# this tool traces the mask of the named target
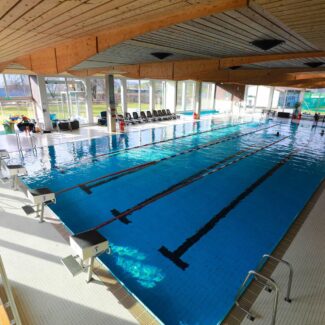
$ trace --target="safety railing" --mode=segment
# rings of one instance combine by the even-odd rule
[[[244,307],[240,302],[240,299],[245,291],[252,277],[256,280],[260,279],[266,281],[263,284],[274,289],[275,292],[273,301],[272,314],[271,325],[275,325],[276,321],[277,308],[278,306],[279,289],[276,283],[273,279],[267,277],[255,271],[251,270],[252,271],[249,271],[243,283],[240,288],[236,297],[235,302],[236,306],[246,313],[249,320],[253,321],[255,318],[254,314],[250,311],[248,307]]]
[[[288,262],[282,259],[280,259],[268,254],[264,254],[259,264],[258,270],[262,267],[267,260],[273,260],[281,264],[285,265],[289,269],[289,273],[287,287],[286,293],[285,300],[286,301],[290,303],[292,301],[290,297],[292,284],[293,278],[293,269],[292,265]]]
[[[241,301],[246,300],[242,297],[247,287],[251,280],[254,280],[255,283],[261,286],[270,293],[275,290],[274,300],[273,301],[272,316],[271,325],[275,325],[278,303],[279,292],[279,288],[276,282],[271,278],[264,275],[259,272],[265,265],[267,261],[274,261],[278,263],[286,266],[289,270],[285,299],[286,302],[291,303],[292,301],[291,296],[290,298],[294,271],[292,265],[288,262],[282,259],[273,256],[268,254],[264,254],[261,259],[256,270],[249,271],[244,281],[239,290],[235,300],[235,303],[237,307],[246,313],[248,319],[252,321],[256,318],[255,317],[248,306],[244,307]]]
[[[16,141],[19,154],[22,159],[24,158],[22,142],[21,144],[20,132],[16,125],[15,128]],[[30,148],[35,156],[37,154],[37,150],[33,135],[30,131],[26,131],[26,137],[28,137],[28,141],[30,145]]]
[[[8,302],[4,303],[7,308],[10,307],[14,320],[11,320],[11,324],[19,325],[23,325],[22,324],[19,314],[13,295],[12,290],[10,286],[4,266],[1,256],[0,257],[0,270],[1,284],[3,285],[6,295]]]

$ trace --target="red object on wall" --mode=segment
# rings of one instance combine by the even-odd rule
[[[120,131],[123,132],[124,132],[125,128],[125,124],[124,120],[121,120],[119,124],[120,126]]]

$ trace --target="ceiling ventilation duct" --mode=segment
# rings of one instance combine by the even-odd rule
[[[312,61],[314,62],[308,62],[304,63],[305,65],[310,67],[312,68],[316,68],[321,66],[324,65],[324,62],[316,61]]]
[[[256,40],[252,42],[251,43],[251,44],[260,49],[265,50],[265,51],[273,48],[281,44],[285,43],[285,41],[276,39],[263,39],[261,40]]]
[[[151,54],[151,55],[161,60],[162,60],[174,54],[166,52],[154,52],[152,53]]]

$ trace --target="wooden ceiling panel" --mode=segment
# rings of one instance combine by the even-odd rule
[[[324,0],[296,0],[298,1],[290,0],[256,0],[256,3],[262,6],[262,7],[280,20],[290,28],[319,48],[325,50],[325,36],[324,38],[325,30],[325,4]]]
[[[276,53],[284,53],[310,51],[315,49],[309,43],[289,30],[285,30],[281,24],[275,19],[271,20],[263,15],[263,12],[249,8],[243,8],[192,20],[144,34],[133,39],[135,47],[131,46],[129,41],[108,49],[102,53],[100,53],[74,68],[75,69],[95,68],[98,61],[98,67],[103,67],[105,60],[109,66],[113,64],[137,64],[147,62],[155,62],[155,59],[150,55],[151,49],[157,48],[162,48],[167,52],[173,53],[172,60],[204,57],[211,58],[219,57],[269,54]],[[266,52],[252,45],[251,42],[257,39],[272,38],[284,39],[285,43],[278,46]],[[289,61],[288,67],[300,66],[304,65]],[[276,67],[285,67],[287,60],[274,65]],[[260,69],[263,65],[253,67]]]

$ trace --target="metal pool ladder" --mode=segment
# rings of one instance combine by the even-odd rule
[[[238,293],[235,299],[235,303],[237,307],[246,313],[248,320],[255,321],[255,316],[251,313],[250,308],[245,306],[239,301],[246,289],[251,280],[254,280],[265,288],[270,294],[274,289],[274,295],[272,311],[272,316],[271,325],[276,325],[276,318],[279,296],[279,288],[277,284],[273,279],[262,274],[254,270],[248,271],[248,273],[244,281],[238,291]],[[291,264],[285,260],[279,259],[273,256],[268,254],[264,254],[261,260],[257,269],[260,270],[267,260],[273,260],[279,263],[281,263],[287,266],[289,270],[289,275],[286,294],[285,299],[286,302],[291,303],[291,299],[290,296],[293,277],[293,269]]]
[[[265,281],[265,285],[269,288],[271,287],[275,290],[275,294],[273,302],[272,314],[272,318],[271,325],[275,325],[278,302],[279,289],[275,281],[255,271],[251,270],[252,271],[249,271],[243,283],[240,288],[235,300],[236,306],[246,313],[249,320],[253,321],[255,320],[255,316],[249,311],[249,308],[242,306],[239,302],[240,297],[241,297],[245,290],[247,285],[253,276],[256,280],[256,278],[259,278]]]
[[[21,158],[24,158],[23,149],[20,137],[20,132],[16,126],[15,127],[15,131],[17,146],[19,154]],[[28,132],[28,136],[30,144],[31,150],[32,150],[34,155],[37,155],[37,150],[35,142],[32,134],[30,133],[32,132]]]

